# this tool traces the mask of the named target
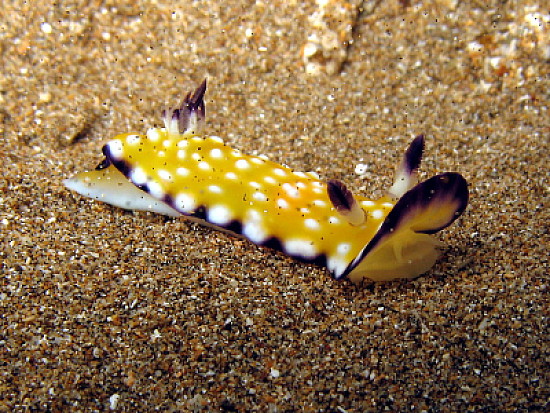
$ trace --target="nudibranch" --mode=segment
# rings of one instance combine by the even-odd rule
[[[430,269],[438,258],[440,242],[431,235],[451,224],[465,210],[468,200],[468,186],[461,174],[450,172],[442,173],[417,184],[416,175],[424,148],[424,138],[421,134],[412,141],[397,169],[395,181],[384,196],[376,201],[355,195],[341,182],[332,178],[325,184],[315,172],[297,172],[288,167],[271,161],[266,156],[250,156],[230,147],[219,137],[201,135],[205,118],[204,96],[207,86],[205,80],[194,92],[187,95],[180,106],[163,111],[164,128],[150,128],[145,135],[129,133],[119,135],[102,147],[105,158],[94,171],[80,173],[64,182],[66,186],[82,195],[125,209],[151,211],[172,216],[183,216],[245,238],[256,244],[273,248],[302,261],[326,266],[335,279],[347,278],[356,283],[366,279],[377,281],[416,277]]]

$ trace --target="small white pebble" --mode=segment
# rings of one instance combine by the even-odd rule
[[[115,393],[116,394],[111,395],[109,399],[109,406],[110,410],[116,410],[117,408],[118,402],[120,398],[120,395]]]
[[[302,50],[303,56],[306,60],[307,59],[313,56],[320,51],[320,46],[315,43],[311,42],[308,42],[303,48]]]
[[[368,168],[368,165],[360,163],[356,165],[355,169],[355,173],[359,175],[363,175],[367,172]]]
[[[51,93],[49,92],[40,92],[39,95],[39,101],[42,103],[47,103],[51,101],[52,97]]]
[[[153,332],[152,336],[151,334],[151,340],[154,341],[157,339],[161,338],[162,336],[158,329],[156,329]]]
[[[245,31],[245,36],[248,38],[250,38],[254,36],[254,32],[253,29],[249,28],[246,28]]]
[[[52,26],[48,23],[46,22],[42,22],[40,26],[43,33],[47,34],[51,34],[53,30]]]

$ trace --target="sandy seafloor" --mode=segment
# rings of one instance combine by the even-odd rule
[[[548,143],[550,137],[548,11],[535,1],[484,2],[428,1],[330,2],[351,9],[362,2],[342,68],[335,74],[306,74],[302,50],[322,6],[313,2],[249,1],[59,2],[5,1],[0,11],[0,229],[1,279],[0,302],[0,411],[295,411],[354,412],[549,411],[548,247],[549,198]],[[428,142],[421,177],[456,170],[468,178],[472,200],[464,216],[438,236],[446,246],[436,266],[419,279],[362,286],[332,280],[325,269],[299,263],[281,254],[180,219],[124,211],[68,192],[61,180],[101,162],[101,145],[116,134],[160,125],[160,109],[175,102],[207,76],[209,83],[207,101],[208,133],[223,136],[228,143],[248,153],[263,153],[298,170],[315,170],[325,178],[343,179],[355,192],[380,196],[391,183],[394,167],[413,135],[424,133]]]

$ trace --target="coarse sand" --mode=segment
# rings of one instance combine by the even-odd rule
[[[0,411],[127,411],[391,412],[548,411],[550,395],[548,266],[550,94],[550,14],[538,1],[383,0],[379,1],[75,1],[69,2],[6,0],[0,10],[0,277]],[[461,172],[469,182],[472,201],[463,216],[438,236],[447,247],[435,267],[417,280],[362,285],[333,281],[325,269],[299,263],[281,254],[185,220],[121,210],[67,191],[61,181],[100,162],[102,144],[117,134],[160,126],[160,109],[177,101],[208,77],[206,130],[245,152],[266,155],[297,170],[318,172],[324,179],[340,179],[356,192],[377,197],[391,184],[394,167],[412,137],[423,132],[428,143],[420,175],[425,178],[444,171]]]

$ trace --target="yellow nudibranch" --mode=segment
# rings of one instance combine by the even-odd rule
[[[465,210],[468,200],[468,186],[461,174],[450,172],[442,173],[416,185],[416,171],[420,164],[425,140],[421,134],[412,141],[396,173],[395,182],[382,198],[375,200],[353,195],[342,182],[333,179],[323,183],[315,172],[298,172],[269,160],[264,156],[250,156],[228,146],[218,137],[200,135],[205,117],[204,96],[207,87],[205,80],[193,94],[189,93],[180,106],[163,112],[165,128],[152,128],[144,135],[130,133],[118,135],[103,147],[105,158],[94,171],[81,173],[65,181],[66,186],[82,195],[126,209],[152,211],[172,216],[184,216],[246,238],[259,245],[274,248],[302,261],[326,266],[335,279],[347,278],[354,282],[370,279],[376,281],[416,277],[430,269],[436,261],[440,244],[432,235],[451,224]]]

